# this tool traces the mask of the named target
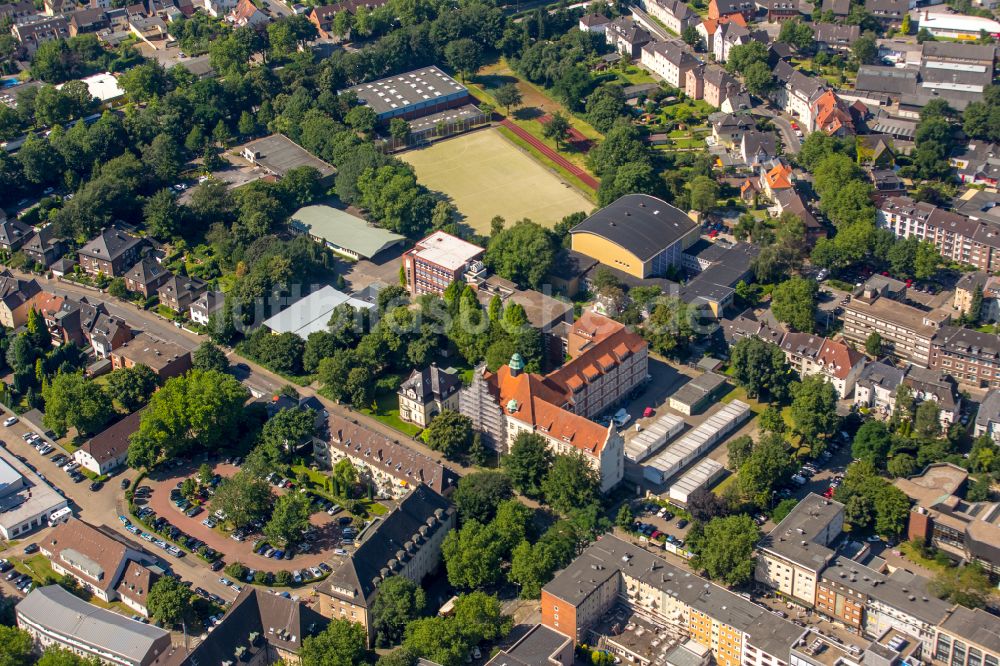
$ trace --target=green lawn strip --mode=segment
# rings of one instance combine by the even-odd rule
[[[749,398],[745,389],[736,385],[724,396],[720,400],[721,403],[728,404],[735,400],[739,400],[749,405],[751,410],[756,415],[760,414],[767,407],[755,399]]]
[[[532,156],[546,167],[555,171],[564,179],[568,181],[589,199],[595,200],[596,196],[596,191],[585,184],[577,177],[552,161],[510,130],[504,127],[498,127],[499,130],[502,135],[519,147],[529,152]]]
[[[402,421],[399,416],[398,403],[398,396],[394,393],[384,393],[376,397],[375,412],[370,407],[357,410],[362,413],[378,420],[386,425],[411,437],[416,437],[422,430],[419,426]]]
[[[726,489],[737,482],[737,475],[734,473],[729,475],[714,487],[710,490],[718,496],[724,496]]]
[[[936,572],[945,570],[951,567],[941,563],[934,559],[925,557],[912,542],[907,541],[899,544],[898,548],[903,554],[907,558],[919,565]]]
[[[46,557],[39,552],[31,556],[23,558],[11,558],[10,561],[18,571],[30,575],[37,585],[41,585],[51,581],[57,581],[62,577],[52,569],[50,561]]]

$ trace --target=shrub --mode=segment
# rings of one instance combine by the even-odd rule
[[[271,572],[265,571],[257,571],[254,576],[254,582],[261,585],[269,585],[273,584],[274,580],[274,576]]]
[[[247,572],[247,568],[239,562],[235,562],[226,566],[224,570],[231,578],[242,581],[246,576]]]
[[[278,586],[286,586],[290,585],[292,581],[292,577],[290,572],[286,570],[279,570],[274,576],[274,584]]]

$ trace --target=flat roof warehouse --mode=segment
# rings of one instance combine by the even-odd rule
[[[410,72],[351,87],[350,91],[355,93],[359,99],[375,111],[380,118],[404,115],[423,106],[439,103],[468,96],[468,89],[434,65]]]

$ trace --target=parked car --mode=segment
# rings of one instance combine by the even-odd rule
[[[10,427],[15,424],[20,420],[15,416],[11,416],[4,420],[4,427]]]
[[[32,543],[25,547],[24,554],[31,554],[35,553],[39,551],[39,547],[36,543]]]
[[[212,571],[216,572],[224,568],[225,565],[223,560],[221,558],[214,561],[210,567]]]
[[[689,523],[690,522],[686,519],[682,519],[678,521],[677,526],[678,529],[682,529],[686,527]]]

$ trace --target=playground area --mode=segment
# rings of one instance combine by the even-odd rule
[[[500,134],[497,128],[473,132],[438,142],[427,147],[400,153],[398,157],[413,167],[421,183],[448,196],[463,217],[463,222],[479,234],[489,235],[491,218],[499,214],[510,224],[525,217],[547,227],[552,227],[566,215],[579,211],[590,212],[596,205],[557,174],[547,169]]]

